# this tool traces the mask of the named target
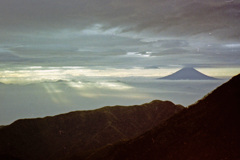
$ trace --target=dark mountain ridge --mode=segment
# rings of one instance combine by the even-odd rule
[[[59,159],[68,159],[76,153],[86,155],[91,151],[105,145],[121,140],[133,138],[152,128],[173,115],[183,109],[183,106],[173,104],[172,102],[155,100],[150,103],[126,107],[122,106],[106,107],[94,110],[86,111],[77,111],[51,117],[31,119],[26,119],[18,120],[8,126],[5,126],[0,129],[0,159],[15,159],[12,157],[16,157],[20,159],[29,160],[36,159],[34,160]]]
[[[217,80],[217,78],[211,77],[204,74],[191,67],[186,67],[170,75],[160,78],[158,79],[174,80]]]
[[[115,160],[147,160],[145,159],[154,160],[212,160],[231,160],[240,159],[240,97],[239,99],[240,91],[240,75],[237,75],[228,82],[219,87],[211,93],[196,103],[190,106],[150,131],[134,139],[105,147],[91,155],[88,160],[104,160],[108,159]]]

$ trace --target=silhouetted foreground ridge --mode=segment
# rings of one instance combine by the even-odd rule
[[[123,142],[103,148],[91,155],[88,159],[92,160],[96,159],[101,160],[174,160],[239,160],[240,158],[240,81],[240,75],[237,75],[228,82],[219,87],[206,97],[182,111],[150,131],[134,139],[124,142]]]
[[[10,159],[15,160],[19,159],[26,160],[45,160],[78,159],[86,157],[96,149],[105,145],[113,143],[117,141],[133,138],[147,131],[173,115],[183,109],[183,106],[173,104],[172,102],[155,100],[150,103],[140,105],[125,107],[121,106],[107,107],[89,111],[78,111],[51,117],[32,119],[28,119],[18,120],[12,124],[4,127],[0,129],[0,159],[5,160]]]

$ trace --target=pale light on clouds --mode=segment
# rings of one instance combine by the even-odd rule
[[[196,100],[221,83],[223,81],[209,82],[193,82],[182,85],[182,82],[159,82],[157,78],[169,75],[186,66],[193,67],[205,74],[215,77],[228,79],[240,72],[240,2],[236,0],[232,1],[224,0],[203,0],[199,1],[179,0],[86,0],[7,0],[0,0],[0,86],[4,92],[0,92],[1,105],[0,110],[0,115],[4,107],[6,111],[17,108],[31,102],[36,107],[32,110],[38,109],[39,113],[47,110],[53,114],[60,113],[55,107],[61,106],[61,112],[76,109],[79,104],[87,106],[94,102],[94,106],[100,107],[102,105],[115,104],[119,103],[132,104],[158,99],[175,100],[180,103],[188,104],[191,98]],[[25,108],[21,110],[24,114],[28,113]],[[52,107],[41,109],[42,106],[52,106]],[[4,113],[1,117],[9,118]],[[188,96],[184,100],[183,94]],[[66,105],[72,109],[67,110]],[[11,100],[13,96],[16,102]]]
[[[217,77],[231,77],[240,73],[240,68],[236,67],[237,68],[203,68],[197,69],[200,71],[208,75],[214,76]]]
[[[37,83],[47,81],[52,81],[65,80],[69,81],[77,79],[83,77],[129,77],[133,76],[140,77],[157,77],[166,75],[172,73],[177,70],[176,68],[170,69],[169,68],[163,69],[144,69],[140,67],[138,67],[127,69],[118,69],[114,68],[100,69],[92,69],[81,67],[76,67],[78,66],[72,67],[66,66],[60,67],[38,67],[34,66],[27,69],[26,67],[20,68],[13,70],[8,70],[0,71],[0,82],[7,83]],[[104,85],[104,83],[100,84],[98,85]],[[109,86],[106,83],[105,86]],[[81,86],[81,83],[78,84]]]
[[[174,69],[174,65],[170,68],[145,68],[139,67],[123,69],[112,68],[102,69],[93,69],[82,67],[75,66],[51,67],[46,67],[36,66],[28,67],[29,69],[25,67],[14,70],[8,70],[0,71],[0,82],[8,84],[23,84],[44,82],[48,82],[63,81],[61,80],[72,82],[68,83],[73,87],[80,88],[84,87],[82,82],[77,80],[84,78],[89,78],[94,77],[98,78],[104,77],[108,78],[115,77],[147,77],[159,78],[173,73],[180,69],[178,65]],[[220,77],[230,77],[235,75],[239,73],[240,69],[237,67],[233,67],[229,68],[196,68],[200,71],[211,76]],[[95,85],[101,87],[120,89],[121,88],[118,84],[101,82]],[[126,85],[125,88],[124,89],[127,89]]]
[[[63,90],[62,90],[55,85],[48,83],[46,84],[45,82],[44,87],[46,91],[46,92],[54,103],[59,104],[71,104],[71,102],[64,96],[63,96],[62,92],[63,94]]]
[[[234,48],[240,48],[240,43],[236,44],[226,44],[225,47]]]

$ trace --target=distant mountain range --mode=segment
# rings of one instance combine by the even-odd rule
[[[51,117],[32,119],[24,119],[15,121],[13,124],[0,128],[0,160],[8,159],[17,160],[17,159],[28,160],[45,160],[49,159],[54,160],[69,159],[73,159],[75,155],[80,155],[84,157],[98,148],[118,141],[133,138],[156,126],[184,108],[183,106],[173,104],[172,102],[155,100],[150,103],[126,107],[122,106],[106,107],[89,111],[78,111]]]
[[[175,105],[168,101],[154,101],[150,103],[141,105],[126,107],[119,106],[111,107],[104,107],[100,109],[89,111],[83,111],[73,112],[52,117],[32,119],[19,120],[8,126],[0,128],[0,160],[28,160],[32,159],[41,160],[147,160],[234,160],[240,159],[240,97],[240,74],[239,74],[194,104],[184,109],[179,105]]]
[[[240,74],[239,76],[234,77],[228,82],[224,84],[205,97],[169,119],[155,128],[138,137],[128,141],[123,141],[116,144],[108,146],[96,152],[86,159],[91,160],[136,160],[201,160],[235,160],[240,159],[240,97],[239,99],[240,91]]]
[[[172,74],[165,77],[160,78],[158,79],[174,80],[217,80],[217,78],[211,77],[204,74],[191,67],[186,67]]]

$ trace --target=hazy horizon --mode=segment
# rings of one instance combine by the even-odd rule
[[[176,104],[187,106],[194,103],[223,83],[228,79],[214,80],[159,80],[154,77],[140,78],[142,77],[128,77],[121,78],[117,77],[113,78],[101,78],[93,78],[88,80],[79,78],[78,80],[68,81],[37,82],[29,84],[0,84],[0,99],[1,103],[0,114],[0,124],[5,125],[9,124],[18,119],[29,118],[35,118],[48,116],[52,116],[63,113],[80,110],[91,110],[106,106],[124,105],[124,106],[141,104],[149,102],[156,99],[161,100],[166,100],[171,101]]]
[[[7,124],[18,118],[45,116],[86,108],[102,107],[106,105],[126,105],[146,103],[154,99],[168,100],[185,105],[191,104],[236,74],[240,73],[240,0],[207,0],[197,1],[181,0],[177,1],[173,0],[134,0],[130,1],[120,0],[70,0],[66,1],[62,0],[0,0],[0,7],[0,115],[0,124]],[[167,76],[184,67],[193,67],[206,75],[223,79],[218,81],[206,82],[170,82],[156,81],[156,78]]]

